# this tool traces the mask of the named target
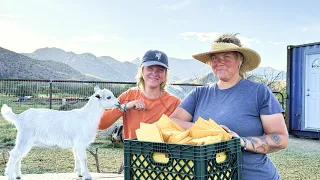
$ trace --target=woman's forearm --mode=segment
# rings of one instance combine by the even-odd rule
[[[178,120],[180,119],[170,117],[172,121],[173,120],[174,121],[180,126],[184,129],[186,130],[190,128],[194,123],[188,121]]]
[[[100,121],[98,127],[99,130],[103,130],[108,128],[114,123],[122,116],[123,112],[122,112],[117,108],[113,108],[115,109],[109,109],[104,111],[100,118]]]
[[[240,137],[246,142],[244,143],[246,151],[251,151],[253,152],[266,154],[279,151],[280,150],[286,148],[286,147],[288,143],[288,138],[287,134],[281,134],[273,133],[275,134],[270,134],[257,137]]]

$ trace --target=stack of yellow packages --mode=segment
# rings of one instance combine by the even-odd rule
[[[191,128],[185,130],[175,122],[167,116],[164,113],[157,122],[152,124],[140,123],[140,129],[136,130],[137,139],[140,141],[159,142],[165,142],[177,144],[205,145],[219,142],[229,140],[232,138],[224,129],[211,119],[205,121],[203,118],[199,117],[197,121],[193,124]],[[161,153],[154,153],[153,157],[156,161],[166,163],[168,159],[165,154]],[[223,162],[226,158],[226,152],[221,153],[217,154],[217,162]]]
[[[205,121],[203,118],[199,117],[197,121],[193,124],[191,128],[185,130],[175,122],[173,121],[167,116],[164,113],[159,120],[155,124],[150,124],[140,123],[140,129],[136,129],[137,139],[141,141],[161,142],[165,142],[179,144],[203,145],[208,144],[229,140],[232,138],[224,129],[211,119]]]

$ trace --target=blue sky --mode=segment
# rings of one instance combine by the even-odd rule
[[[75,1],[67,0],[30,0],[26,1],[12,0],[0,0],[0,46],[19,53],[24,52],[29,53],[39,48],[48,47],[55,47],[80,54],[88,52],[98,56],[110,56],[121,61],[129,61],[142,56],[148,49],[158,49],[166,52],[168,56],[183,59],[191,59],[192,54],[209,50],[212,40],[222,33],[241,33],[238,37],[242,40],[242,44],[257,51],[262,56],[262,62],[260,66],[265,67],[269,66],[279,70],[286,70],[287,45],[296,45],[316,42],[320,42],[320,13],[319,9],[320,1],[282,0],[257,1],[253,0],[136,0],[79,0]]]

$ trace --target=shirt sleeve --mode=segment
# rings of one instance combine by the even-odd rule
[[[98,127],[99,130],[103,130],[108,128],[109,127],[119,119],[123,114],[124,113],[117,108],[112,108],[110,109],[105,109],[105,110],[101,116],[100,121]],[[125,100],[128,93],[128,91],[127,91],[123,93],[118,97],[120,104],[123,104]]]
[[[195,111],[197,99],[197,94],[196,96],[198,89],[197,87],[196,89],[192,90],[183,100],[179,106],[179,107],[184,109],[192,116],[193,116]]]
[[[269,87],[268,87],[264,84],[259,85],[258,94],[257,101],[258,99],[258,105],[259,111],[261,115],[269,115],[273,114],[280,113],[284,112],[278,100],[272,92]]]

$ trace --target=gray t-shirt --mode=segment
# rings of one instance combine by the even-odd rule
[[[265,84],[250,81],[246,79],[241,79],[236,85],[228,89],[220,90],[216,83],[208,86],[198,87],[187,96],[179,106],[187,111],[193,117],[192,121],[195,122],[200,117],[207,119],[211,118],[220,125],[225,125],[233,131],[244,137],[249,136],[262,136],[264,133],[261,120],[259,115],[269,115],[284,112],[278,101],[269,88]],[[243,167],[242,168],[243,180],[276,180],[280,179],[279,175],[275,167],[267,155],[253,152],[243,151],[242,162]]]

